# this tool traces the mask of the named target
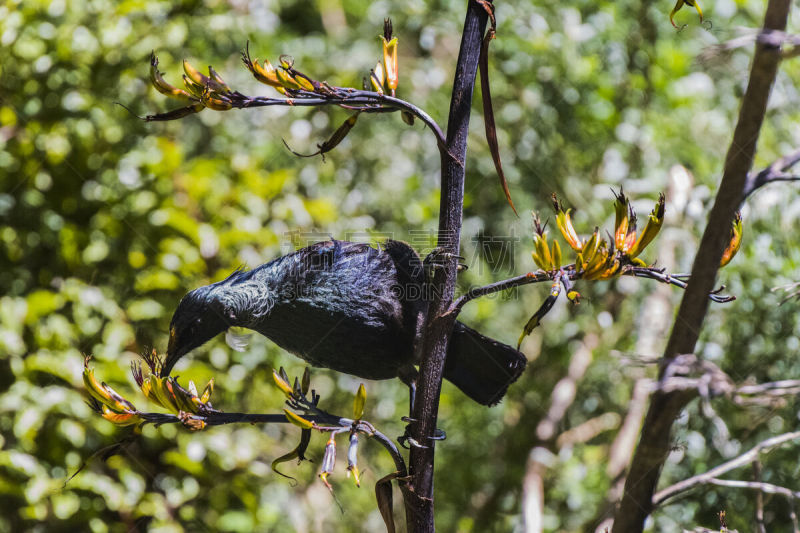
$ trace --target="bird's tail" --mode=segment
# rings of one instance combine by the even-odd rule
[[[524,370],[527,362],[524,355],[512,347],[485,336],[457,321],[450,340],[444,371],[444,377],[460,389],[473,400],[481,404],[491,406],[499,402],[505,394],[509,385],[518,379]]]

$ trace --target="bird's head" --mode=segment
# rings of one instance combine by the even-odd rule
[[[170,326],[170,334],[167,351],[167,355],[161,371],[161,376],[167,376],[177,361],[185,354],[208,341],[234,324],[235,318],[221,303],[216,294],[215,285],[210,285],[193,290],[184,296],[173,315]]]

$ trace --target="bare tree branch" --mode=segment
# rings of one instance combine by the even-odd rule
[[[781,59],[788,59],[798,55],[800,48],[800,35],[789,34],[783,31],[769,30],[747,30],[745,34],[722,43],[710,46],[703,50],[698,56],[698,62],[702,64],[709,64],[719,57],[728,55],[733,50],[747,46],[754,42],[758,42],[768,46],[779,47],[788,45],[793,47],[789,50],[784,50],[781,55]]]
[[[768,453],[777,447],[791,441],[800,439],[800,431],[796,431],[779,435],[762,441],[746,452],[706,472],[678,482],[660,491],[653,496],[652,505],[654,507],[662,505],[667,501],[702,484],[708,483],[712,480],[732,470],[749,464],[755,460],[763,453]]]
[[[319,106],[332,105],[353,107],[358,106],[373,106],[358,109],[366,112],[385,111],[406,111],[418,118],[434,133],[440,148],[446,146],[446,140],[440,127],[426,112],[410,103],[395,97],[368,91],[349,89],[342,89],[343,93],[322,97],[317,93],[299,90],[293,92],[297,97],[286,99],[282,98],[252,97],[241,95],[237,98],[232,98],[231,102],[234,108],[244,109],[249,108],[271,106]]]
[[[708,294],[712,291],[723,252],[729,239],[730,227],[745,191],[747,176],[751,168],[770,93],[781,60],[780,47],[757,42],[748,85],[742,101],[739,117],[727,155],[722,180],[692,268],[692,272],[664,353],[666,364],[678,354],[693,353],[708,308]],[[613,529],[615,533],[634,533],[642,531],[646,519],[653,508],[653,497],[663,465],[669,453],[672,424],[682,410],[695,395],[692,391],[658,392],[653,395],[640,440],[629,470],[621,503],[615,517]],[[764,31],[785,29],[790,7],[790,0],[769,0],[766,12],[764,26]]]
[[[758,384],[735,385],[730,376],[712,362],[699,359],[693,354],[682,354],[671,361],[658,382],[643,380],[647,387],[648,394],[654,392],[695,391],[706,401],[719,396],[728,396],[738,405],[771,405],[784,397],[800,394],[800,380],[783,380]]]
[[[772,493],[781,495],[787,498],[790,510],[790,517],[792,521],[794,533],[798,533],[798,521],[795,506],[795,499],[800,497],[800,492],[795,492],[785,487],[775,485],[770,483],[733,480],[726,480],[712,478],[706,481],[706,483],[712,485],[735,488],[744,488],[759,491],[759,496],[763,493]]]
[[[737,387],[733,398],[734,402],[739,405],[763,405],[774,406],[772,405],[783,403],[786,396],[792,396],[800,394],[800,380],[783,380],[781,381],[771,382],[755,385],[742,385]]]
[[[787,293],[780,303],[781,306],[788,301],[794,298],[800,298],[800,282],[796,282],[784,286],[776,287],[772,288],[771,291],[774,292],[778,290],[781,290]]]
[[[529,454],[525,474],[522,484],[522,513],[526,533],[542,533],[544,525],[544,477],[548,469],[556,460],[556,456],[544,446],[536,446]]]
[[[571,359],[566,375],[557,382],[550,395],[550,405],[546,414],[539,422],[535,431],[537,439],[529,453],[523,485],[523,517],[526,531],[530,533],[542,532],[543,525],[544,489],[544,478],[548,471],[557,461],[557,450],[562,444],[556,442],[562,438],[556,439],[556,431],[576,397],[577,385],[584,375],[592,360],[592,353],[598,342],[597,335],[587,335]],[[576,434],[567,435],[567,439],[573,438]]]
[[[620,424],[621,419],[620,415],[614,412],[607,412],[594,417],[560,434],[556,441],[556,447],[560,449],[565,447],[569,447],[587,442],[604,432],[616,429]]]
[[[767,167],[756,174],[750,173],[747,178],[743,195],[743,201],[759,188],[771,182],[784,181],[800,181],[800,176],[787,174],[788,170],[800,161],[800,148],[791,153],[784,156],[777,160]]]
[[[448,310],[448,314],[454,313],[456,315],[459,313],[465,304],[474,299],[528,284],[544,282],[552,280],[552,273],[541,271],[531,272],[484,286],[471,289],[454,301]]]
[[[545,415],[538,423],[535,431],[539,442],[546,443],[552,441],[556,435],[556,431],[564,418],[568,409],[573,403],[576,397],[578,384],[585,374],[592,360],[592,354],[599,341],[596,335],[590,333],[584,339],[580,346],[571,356],[567,374],[557,382],[552,391],[550,405]]]

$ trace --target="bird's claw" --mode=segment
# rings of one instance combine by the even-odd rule
[[[397,440],[404,449],[409,449],[412,447],[423,449],[429,448],[427,446],[423,445],[418,442],[414,438],[407,435],[404,435],[397,438]]]
[[[417,420],[413,418],[403,416],[401,420],[410,424],[405,428],[403,435],[398,437],[397,439],[401,446],[406,449],[410,449],[411,447],[422,448],[420,449],[428,448],[428,446],[424,445],[409,435],[409,428],[411,424],[417,422]],[[443,429],[435,428],[433,436],[427,437],[428,440],[437,441],[442,441],[446,439],[446,433]]]
[[[466,259],[462,256],[447,252],[442,247],[437,247],[425,257],[423,264],[427,272],[431,273],[435,270],[445,268],[448,261],[455,260],[457,261],[457,272],[466,271],[469,266],[462,262]]]

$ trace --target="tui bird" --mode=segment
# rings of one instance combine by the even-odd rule
[[[190,291],[181,301],[172,318],[167,356],[161,373],[166,377],[180,357],[231,327],[245,327],[260,333],[313,366],[324,367],[363,378],[379,380],[400,377],[413,390],[416,377],[414,339],[427,305],[424,293],[426,282],[425,268],[417,253],[405,242],[389,240],[380,250],[362,243],[331,240],[318,243],[276,259],[250,271],[237,270],[225,280]],[[509,346],[484,336],[457,321],[449,342],[444,376],[473,400],[486,406],[499,403],[508,388],[523,372],[527,361],[523,354]],[[228,341],[235,349],[237,339],[228,335]]]

